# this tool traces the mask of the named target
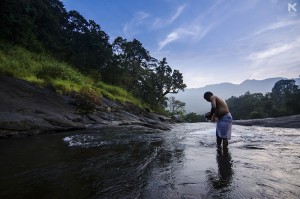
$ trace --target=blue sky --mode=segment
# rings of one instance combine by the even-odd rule
[[[247,79],[262,79],[276,77],[297,78],[300,74],[300,0],[178,0],[62,0],[67,10],[78,10],[85,18],[95,20],[109,36],[111,41],[118,36],[131,40],[135,38],[140,41],[153,57],[160,59],[166,57],[169,64],[173,69],[177,69],[182,73],[188,88],[196,88],[211,84],[226,82],[239,83]]]

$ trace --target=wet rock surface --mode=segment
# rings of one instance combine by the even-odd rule
[[[256,119],[246,120],[235,120],[233,123],[233,124],[246,126],[254,126],[273,127],[292,128],[300,128],[300,115],[292,115],[294,116],[290,116],[275,118]]]
[[[61,131],[90,129],[113,128],[120,126],[139,126],[139,128],[151,128],[163,130],[170,130],[169,123],[170,119],[141,109],[136,107],[117,103],[104,98],[102,104],[95,113],[84,115],[80,115],[76,110],[75,99],[69,96],[59,95],[50,88],[41,88],[25,81],[2,75],[0,75],[0,137],[22,134],[28,135],[33,134],[57,132]]]

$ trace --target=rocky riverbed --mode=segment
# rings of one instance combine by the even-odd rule
[[[19,134],[26,134],[25,135],[56,132],[62,131],[110,128],[120,127],[127,128],[147,128],[163,130],[169,130],[169,118],[132,106],[118,103],[103,98],[102,104],[95,113],[85,115],[81,115],[77,112],[75,99],[69,96],[59,95],[50,88],[41,88],[25,81],[2,75],[0,75],[0,137],[4,137]]]

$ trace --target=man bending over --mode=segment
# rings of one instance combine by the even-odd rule
[[[229,141],[231,137],[232,121],[232,117],[229,111],[229,109],[225,101],[220,98],[219,97],[214,95],[210,92],[206,92],[204,95],[204,99],[211,103],[211,109],[210,113],[205,117],[210,118],[213,123],[217,120],[216,135],[218,148],[222,147],[221,146],[222,140],[223,142],[223,149],[227,151],[228,143],[228,139]]]

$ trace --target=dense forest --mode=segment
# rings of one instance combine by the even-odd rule
[[[182,91],[187,87],[184,83],[182,74],[177,70],[173,70],[168,64],[166,58],[158,60],[150,55],[149,51],[144,48],[141,42],[136,39],[129,41],[123,37],[118,37],[110,44],[109,37],[95,21],[86,19],[78,12],[74,10],[67,11],[60,0],[20,0],[16,1],[6,0],[1,0],[0,5],[0,40],[3,42],[23,47],[38,54],[48,54],[55,58],[71,65],[84,74],[91,76],[98,81],[121,87],[135,96],[154,107],[167,107],[167,94]]]
[[[235,120],[236,119],[250,119],[259,118],[276,117],[300,114],[300,89],[294,80],[281,80],[276,82],[271,92],[267,93],[264,95],[261,93],[253,93],[247,92],[243,95],[238,97],[232,97],[227,100],[226,101]]]

